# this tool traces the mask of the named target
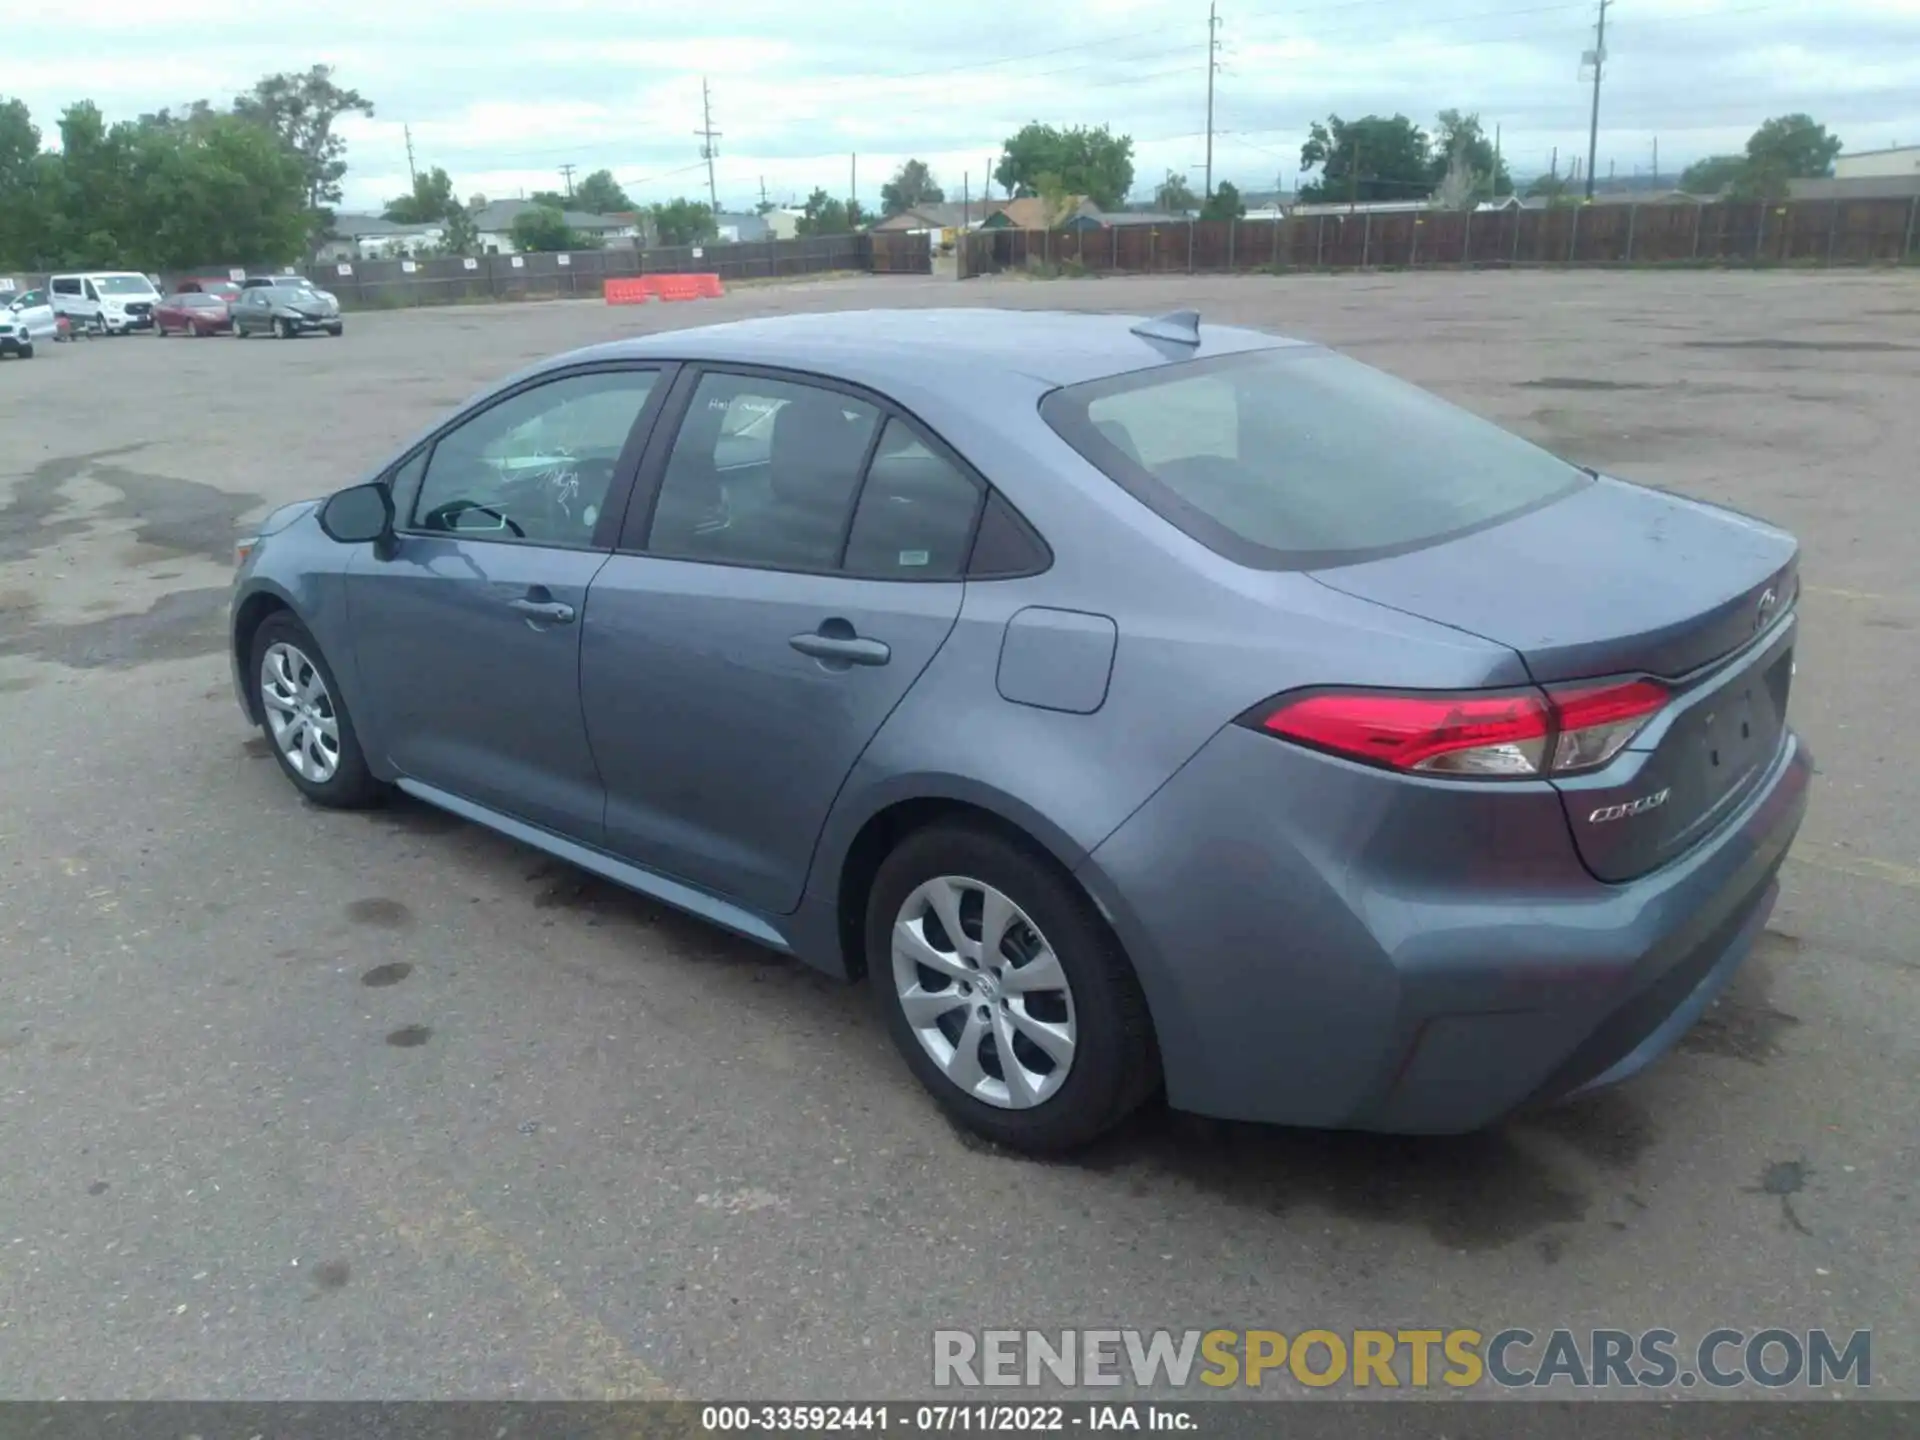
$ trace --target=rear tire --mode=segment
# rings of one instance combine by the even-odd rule
[[[371,774],[336,679],[312,636],[288,610],[270,614],[255,633],[250,660],[252,698],[262,719],[261,728],[284,775],[305,797],[327,808],[360,809],[380,803],[387,788]]]
[[[880,866],[869,894],[865,930],[868,973],[889,1032],[915,1075],[952,1120],[996,1144],[1028,1153],[1054,1153],[1083,1146],[1121,1123],[1160,1087],[1160,1066],[1144,995],[1120,944],[1086,898],[1043,851],[977,824],[938,824],[908,836]],[[956,943],[935,911],[957,921],[967,938]],[[1001,932],[997,946],[983,944],[989,923]],[[1014,1076],[1001,1056],[1002,1045],[1014,1052]]]

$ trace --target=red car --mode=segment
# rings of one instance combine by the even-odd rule
[[[192,278],[182,281],[178,287],[178,292],[182,294],[193,293],[214,295],[230,305],[238,298],[242,287],[236,282],[228,278]]]
[[[195,336],[230,333],[233,325],[228,302],[216,294],[184,291],[168,297],[155,311],[155,331],[163,338],[172,332]]]

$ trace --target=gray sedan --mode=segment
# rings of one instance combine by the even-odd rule
[[[283,338],[296,338],[299,334],[321,331],[336,337],[343,333],[344,325],[337,301],[303,283],[245,288],[230,307],[233,335],[243,339],[255,333],[273,334]]]
[[[1173,1106],[1224,1117],[1402,1132],[1457,1132],[1631,1075],[1671,1047],[1742,963],[1773,906],[1777,872],[1803,815],[1812,762],[1785,715],[1797,637],[1798,545],[1762,521],[1576,468],[1436,398],[1321,348],[1175,314],[1161,319],[972,311],[792,316],[628,339],[556,358],[503,382],[350,488],[277,511],[241,544],[230,628],[238,698],[295,788],[320,805],[366,806],[397,789],[845,978],[867,978],[907,1064],[954,1119],[997,1142],[1039,1152],[1086,1143],[1162,1090]]]

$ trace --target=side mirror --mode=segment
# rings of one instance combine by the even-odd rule
[[[337,492],[324,503],[318,518],[319,526],[329,538],[343,544],[378,543],[392,536],[394,515],[392,498],[384,485],[374,483],[356,486]]]

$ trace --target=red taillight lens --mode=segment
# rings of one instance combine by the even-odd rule
[[[1535,690],[1439,695],[1329,691],[1284,701],[1257,719],[1258,727],[1276,736],[1363,762],[1410,772],[1465,778],[1521,778],[1572,773],[1597,768],[1611,760],[1665,704],[1669,693],[1655,681],[1639,680],[1542,692]]]
[[[1328,692],[1292,701],[1269,713],[1260,724],[1270,733],[1352,758],[1397,769],[1442,774],[1490,776],[1529,776],[1541,772],[1550,732],[1549,714],[1543,695],[1533,691],[1486,695],[1434,696]]]

